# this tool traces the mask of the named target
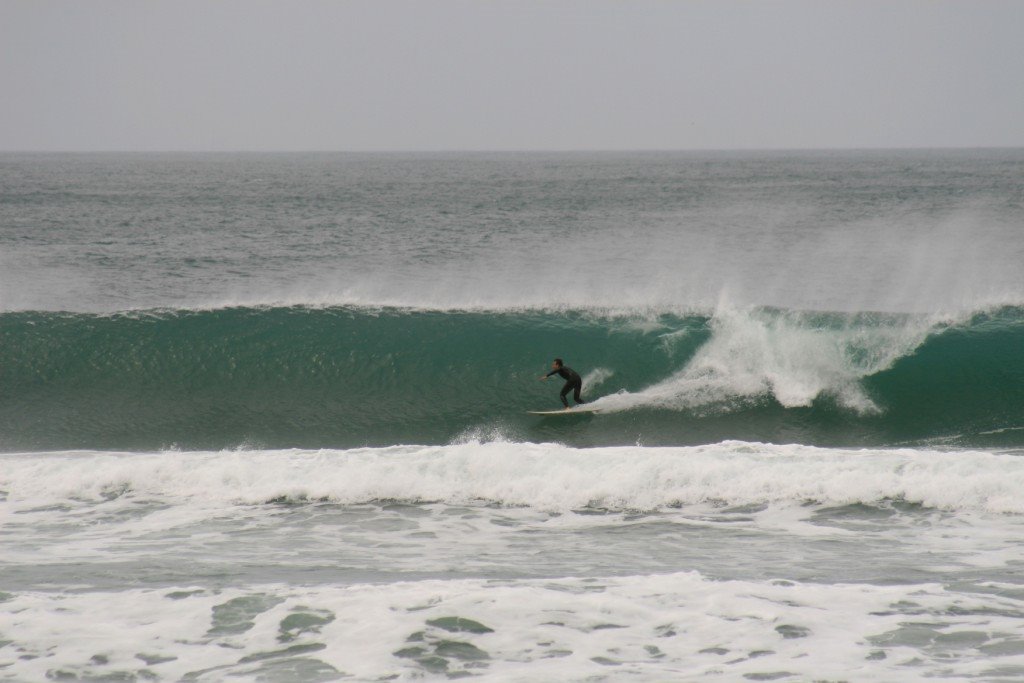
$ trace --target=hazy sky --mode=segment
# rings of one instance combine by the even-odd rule
[[[1024,146],[1024,0],[693,1],[672,2],[421,0],[417,1],[101,0],[0,0],[0,150],[263,150],[636,149],[978,146]]]

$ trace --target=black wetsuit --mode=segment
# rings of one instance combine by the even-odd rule
[[[567,381],[560,392],[560,398],[563,404],[568,408],[568,402],[566,397],[570,390],[573,390],[573,396],[575,404],[582,404],[586,402],[581,398],[582,379],[579,374],[567,366],[563,366],[548,373],[547,377],[556,374]]]

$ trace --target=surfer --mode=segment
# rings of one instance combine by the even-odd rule
[[[570,368],[565,366],[561,358],[555,358],[552,364],[552,371],[539,378],[543,381],[546,380],[551,376],[556,374],[567,381],[561,390],[560,394],[560,398],[567,411],[570,408],[566,397],[571,389],[573,392],[574,403],[578,405],[586,403],[581,397],[582,380],[579,374]]]

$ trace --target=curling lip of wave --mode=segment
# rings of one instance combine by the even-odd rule
[[[280,309],[303,309],[314,310],[347,309],[368,313],[431,313],[536,314],[578,314],[604,318],[651,318],[663,315],[712,317],[723,310],[722,297],[707,299],[697,303],[679,303],[672,299],[657,300],[641,299],[625,302],[603,302],[595,299],[561,300],[550,301],[538,299],[516,301],[452,300],[448,301],[420,299],[409,297],[369,297],[331,294],[322,296],[268,297],[243,297],[175,302],[163,305],[144,305],[115,308],[40,308],[29,305],[9,307],[0,302],[0,313],[85,314],[100,316],[138,316],[227,311],[235,309],[267,310]],[[1003,308],[1024,306],[1024,297],[1017,295],[995,295],[945,306],[938,310],[906,310],[898,308],[872,307],[869,312],[886,315],[904,315],[925,316],[935,319],[958,319]],[[736,305],[727,303],[725,309],[735,308],[739,310],[780,309],[773,305]],[[854,315],[865,312],[859,308],[830,311],[842,315]],[[824,313],[828,311],[804,308],[809,313]]]

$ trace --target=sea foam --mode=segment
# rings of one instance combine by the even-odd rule
[[[821,396],[831,397],[840,405],[863,415],[881,413],[881,409],[862,388],[860,380],[887,369],[914,350],[932,334],[953,322],[944,316],[848,316],[846,325],[836,325],[835,315],[825,324],[822,315],[808,312],[736,308],[725,304],[709,319],[710,338],[677,373],[643,390],[610,395],[597,404],[606,411],[651,407],[684,410],[708,406],[725,407],[769,396],[786,408],[807,407]]]
[[[353,586],[272,584],[215,590],[191,586],[63,594],[25,592],[0,605],[0,628],[26,656],[6,662],[8,672],[25,681],[52,678],[199,680],[332,680],[343,675],[361,681],[483,674],[509,681],[604,679],[613,671],[615,680],[772,680],[778,678],[844,680],[930,680],[935,676],[963,678],[996,674],[996,668],[1022,664],[1020,600],[985,589],[962,591],[932,583],[888,586],[796,583],[789,581],[713,581],[693,571],[658,575],[518,581],[432,580]],[[94,628],[97,614],[103,615],[103,632]]]
[[[732,442],[690,447],[610,447],[585,449],[548,444],[470,441],[446,446],[402,446],[345,450],[122,453],[82,451],[0,455],[0,485],[7,493],[7,505],[18,509],[73,500],[96,501],[125,496],[188,501],[200,507],[263,503],[276,500],[326,500],[346,504],[385,500],[458,503],[478,502],[559,511],[587,508],[646,510],[701,503],[728,505],[871,504],[895,500],[939,509],[1024,514],[1024,457],[1007,453],[905,449],[830,449],[805,446]]]

